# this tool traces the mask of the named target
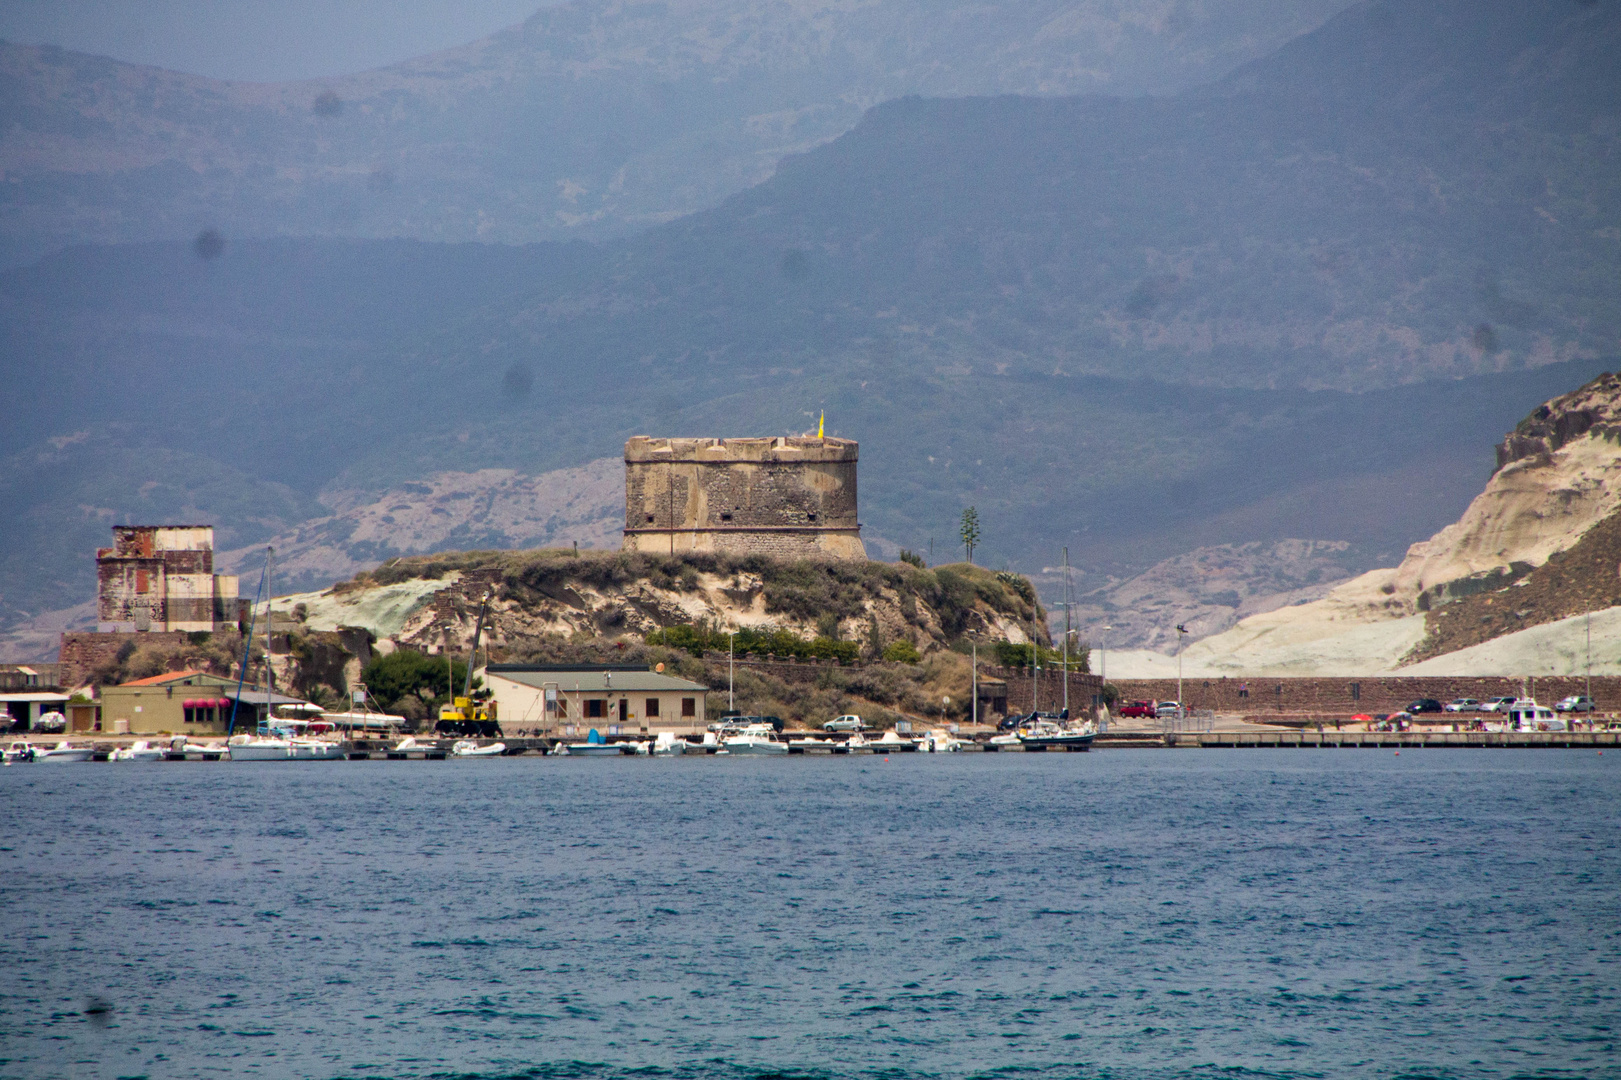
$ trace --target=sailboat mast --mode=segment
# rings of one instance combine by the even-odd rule
[[[1070,578],[1067,546],[1063,548],[1065,628],[1063,647],[1063,678],[1064,682],[1063,701],[1063,711],[1067,717],[1069,707],[1069,671],[1068,646],[1071,630],[1070,595]]]
[[[235,722],[248,668],[251,661],[251,649],[256,623],[258,598],[264,593],[268,578],[270,557],[274,549],[267,547],[266,563],[261,575],[261,581],[253,603],[250,607],[250,622],[241,665],[239,669],[239,679],[236,696],[233,700],[227,735],[233,735]]]

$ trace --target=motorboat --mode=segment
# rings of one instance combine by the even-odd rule
[[[652,746],[652,753],[656,756],[680,756],[685,754],[688,745],[686,741],[678,738],[672,732],[663,732],[658,734]]]
[[[113,750],[108,757],[110,761],[154,762],[166,760],[169,751],[163,747],[154,745],[146,740],[139,740],[127,747],[123,747]]]
[[[873,753],[873,743],[860,731],[854,731],[841,746],[841,752],[848,754],[868,754]]]
[[[25,741],[15,741],[5,751],[3,757],[5,764],[17,764],[34,762],[39,755],[38,748]]]
[[[1025,749],[1025,745],[1019,735],[1014,732],[1006,732],[991,737],[987,743],[987,747],[999,751],[1021,751]]]
[[[48,763],[56,762],[61,763],[83,762],[92,760],[95,748],[88,746],[72,746],[64,741],[40,752],[40,748],[35,747],[36,761]]]
[[[789,740],[790,752],[796,752],[806,754],[832,754],[837,745],[834,741],[813,737],[804,737]]]
[[[962,747],[961,741],[948,732],[936,729],[928,731],[920,740],[917,748],[919,752],[930,753],[959,752]]]
[[[475,739],[462,739],[453,744],[451,754],[456,757],[473,758],[493,757],[502,756],[506,751],[505,743],[499,742],[482,745]]]
[[[176,736],[171,741],[171,754],[178,753],[188,757],[199,757],[204,760],[217,761],[227,755],[227,746],[217,742],[205,743],[192,742],[188,736]]]
[[[284,738],[250,735],[237,735],[228,739],[227,750],[231,761],[341,760],[345,757],[342,746],[338,743],[306,738]]]
[[[623,755],[624,749],[620,744],[606,742],[597,729],[591,728],[585,742],[562,744],[562,756],[613,757]]]
[[[875,752],[911,751],[917,749],[917,744],[913,741],[902,736],[894,730],[887,730],[883,735],[874,745]]]
[[[790,746],[779,739],[773,725],[761,723],[749,725],[739,732],[728,736],[722,741],[723,751],[735,755],[787,755]]]

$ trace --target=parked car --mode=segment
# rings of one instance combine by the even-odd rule
[[[1592,712],[1596,708],[1592,699],[1585,695],[1571,695],[1562,699],[1553,706],[1555,710],[1561,712]]]
[[[1135,700],[1120,707],[1117,715],[1123,718],[1128,717],[1139,717],[1154,718],[1156,714],[1156,707],[1154,702],[1146,700]]]
[[[828,732],[855,732],[863,730],[867,727],[858,715],[850,714],[837,717],[824,723],[822,729]]]
[[[1406,711],[1411,714],[1430,713],[1439,713],[1443,711],[1443,707],[1440,701],[1436,699],[1417,699],[1408,706]]]
[[[1480,712],[1505,713],[1511,708],[1518,699],[1513,696],[1501,696],[1489,699],[1478,707]]]
[[[1155,717],[1172,717],[1180,715],[1182,707],[1179,702],[1172,700],[1158,702],[1156,706]]]
[[[1464,697],[1455,699],[1444,706],[1444,710],[1448,712],[1465,712],[1476,711],[1480,703],[1477,699]]]

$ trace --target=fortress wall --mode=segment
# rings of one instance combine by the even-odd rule
[[[847,439],[791,437],[726,439],[659,439],[639,435],[626,443],[626,506],[625,549],[658,553],[695,551],[765,554],[783,557],[865,558],[857,517],[857,443]]]

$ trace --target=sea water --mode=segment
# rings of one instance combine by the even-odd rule
[[[0,773],[0,1075],[26,1077],[921,1077],[1621,1077],[1621,855],[1617,852],[1621,757],[1585,751],[1289,749],[763,759],[507,759],[437,762],[20,765]]]

